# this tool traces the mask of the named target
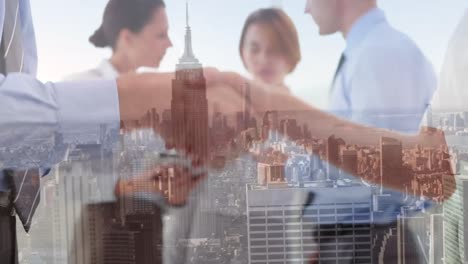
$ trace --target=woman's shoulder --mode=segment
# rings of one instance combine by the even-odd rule
[[[79,80],[93,80],[102,79],[115,78],[119,75],[115,69],[112,65],[108,60],[103,60],[97,67],[84,71],[71,74],[65,77],[64,80],[68,81]]]
[[[85,71],[73,73],[64,77],[63,80],[67,81],[86,80],[94,80],[101,79],[105,78],[105,77],[101,71],[97,68],[93,69],[90,69]]]

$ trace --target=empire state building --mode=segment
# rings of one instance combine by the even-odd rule
[[[183,55],[176,66],[176,76],[172,83],[172,99],[171,103],[173,140],[176,148],[189,151],[191,154],[205,161],[208,159],[208,104],[206,96],[206,81],[204,77],[202,66],[194,55],[192,47],[192,42],[191,29],[189,25],[188,5],[187,3],[186,16],[185,50]]]

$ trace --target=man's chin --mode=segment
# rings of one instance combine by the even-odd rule
[[[326,36],[331,35],[336,33],[336,31],[326,30],[324,30],[320,29],[319,31],[319,35],[322,36]]]

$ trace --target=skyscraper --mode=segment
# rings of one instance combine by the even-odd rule
[[[357,166],[358,162],[357,155],[357,151],[355,150],[343,150],[342,153],[342,166],[344,171],[354,176],[357,176],[357,171],[358,173]]]
[[[367,263],[371,264],[371,253],[372,243],[370,210],[371,206],[371,196],[370,189],[362,185],[333,188],[328,188],[319,186],[303,188],[297,188],[279,187],[271,188],[257,184],[249,184],[246,189],[247,211],[247,225],[248,253],[249,263]],[[310,193],[314,193],[313,204],[304,209],[305,198]],[[350,194],[354,195],[351,199]]]
[[[383,192],[383,186],[388,186],[391,180],[396,178],[401,177],[403,160],[402,159],[402,143],[395,139],[386,137],[382,137],[380,143],[380,178],[381,192]]]
[[[268,186],[273,186],[277,185],[279,186],[286,185],[285,171],[285,167],[284,164],[270,164],[258,163],[257,166],[257,172],[258,184]]]
[[[430,216],[430,240],[429,263],[432,264],[443,264],[443,244],[444,242],[442,238],[443,236],[443,214],[435,214]]]
[[[172,142],[172,116],[171,110],[166,109],[166,110],[163,111],[162,116],[162,120],[160,125],[161,129],[161,133],[162,137]]]
[[[292,140],[296,140],[300,138],[300,127],[298,127],[296,119],[287,119],[281,121],[282,126],[281,127],[281,132],[284,139]]]
[[[426,113],[426,126],[429,127],[433,127],[433,118],[432,105],[428,105]]]
[[[89,263],[87,259],[90,248],[86,246],[90,240],[90,233],[84,221],[87,217],[87,210],[85,210],[85,205],[91,202],[93,198],[93,194],[97,194],[96,185],[96,181],[93,176],[92,165],[93,161],[85,158],[81,151],[72,151],[67,161],[61,163],[57,169],[56,185],[57,203],[54,209],[55,211],[52,218],[54,223],[54,228],[53,233],[55,245],[54,251],[67,263]]]
[[[190,151],[192,155],[205,160],[208,158],[208,105],[206,95],[206,81],[204,77],[202,67],[198,60],[193,53],[192,42],[191,29],[189,25],[188,4],[187,5],[187,11],[186,20],[187,18],[185,41],[185,50],[176,67],[176,76],[172,84],[172,100],[171,104],[172,120],[172,130],[174,138],[174,143],[176,148]]]
[[[186,23],[185,46],[184,53],[176,67],[176,76],[172,83],[172,97],[171,106],[173,143],[176,148],[188,151],[191,155],[204,161],[208,161],[209,157],[208,148],[209,148],[208,137],[208,104],[206,94],[206,81],[204,77],[202,66],[193,53],[191,29],[189,23],[189,11],[187,2],[186,7]],[[192,196],[188,200],[195,200],[199,199],[196,213],[201,215],[201,222],[206,223],[206,230],[199,230],[192,236],[203,237],[208,237],[210,227],[214,226],[214,218],[210,217],[209,213],[212,209],[212,205],[210,188],[206,188],[204,192],[206,199]],[[174,169],[174,176],[169,178],[169,180],[182,176],[185,171],[177,169]],[[171,190],[171,194],[179,190]],[[192,219],[187,219],[188,225]],[[202,184],[209,184],[208,180]],[[168,186],[173,186],[170,181]]]
[[[243,101],[244,107],[243,105],[244,115],[244,130],[245,130],[251,127],[251,113],[250,109],[251,105],[251,89],[250,84],[246,83],[245,88],[244,103]]]
[[[339,172],[335,164],[339,164],[340,160],[339,150],[340,142],[333,134],[332,136],[331,136],[327,139],[326,146],[326,153],[328,162],[327,167],[327,178],[330,180],[336,180],[339,176]]]
[[[136,214],[120,217],[120,208],[118,203],[102,203],[88,205],[87,226],[88,224],[91,240],[86,244],[89,249],[89,259],[85,262],[75,262],[79,263],[104,264],[111,263],[144,264],[153,264],[162,262],[161,250],[162,240],[161,234],[162,230],[161,220],[159,212],[152,214]]]
[[[468,175],[462,170],[462,175],[455,175],[455,182],[453,182],[453,175],[447,175],[444,179],[444,190],[452,190],[456,188],[454,193],[450,197],[445,200],[443,211],[444,219],[443,228],[444,226],[444,257],[445,263],[468,263],[468,256],[466,252],[468,244],[466,241],[468,238],[468,213],[466,202],[468,199]],[[462,163],[462,169],[464,166]]]
[[[267,111],[264,115],[263,119],[262,132],[261,138],[264,140],[271,140],[276,143],[279,139],[280,128],[279,124],[278,113],[277,111]]]
[[[428,245],[429,244],[426,227],[426,218],[422,215],[416,215],[412,208],[408,207],[401,207],[401,213],[398,217],[397,222],[397,241],[398,263],[407,264],[414,263],[415,257],[421,260],[423,256],[427,256],[429,250]]]

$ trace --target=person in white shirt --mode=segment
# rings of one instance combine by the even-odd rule
[[[112,48],[112,53],[111,58],[103,61],[97,68],[70,75],[65,79],[101,79],[114,78],[121,74],[131,72],[136,72],[140,67],[158,68],[161,61],[164,57],[168,48],[172,47],[172,43],[169,37],[168,32],[169,26],[166,12],[163,1],[152,1],[133,2],[125,1],[109,1],[104,11],[102,23],[100,26],[88,40],[97,48]]]
[[[330,112],[348,120],[365,125],[389,129],[405,133],[412,133],[419,130],[422,119],[436,89],[436,78],[433,68],[421,51],[409,37],[392,27],[387,20],[383,11],[377,7],[377,0],[308,0],[306,6],[306,13],[309,13],[317,24],[321,35],[330,35],[338,32],[342,34],[346,41],[346,47],[342,55],[330,89],[329,98],[329,106]],[[397,191],[384,188],[382,192],[390,195],[392,199],[383,210],[387,213],[373,219],[373,224],[381,230],[386,230],[396,224],[396,218],[404,204],[405,195]],[[384,261],[392,261],[390,256]],[[411,256],[415,262],[416,256]]]

